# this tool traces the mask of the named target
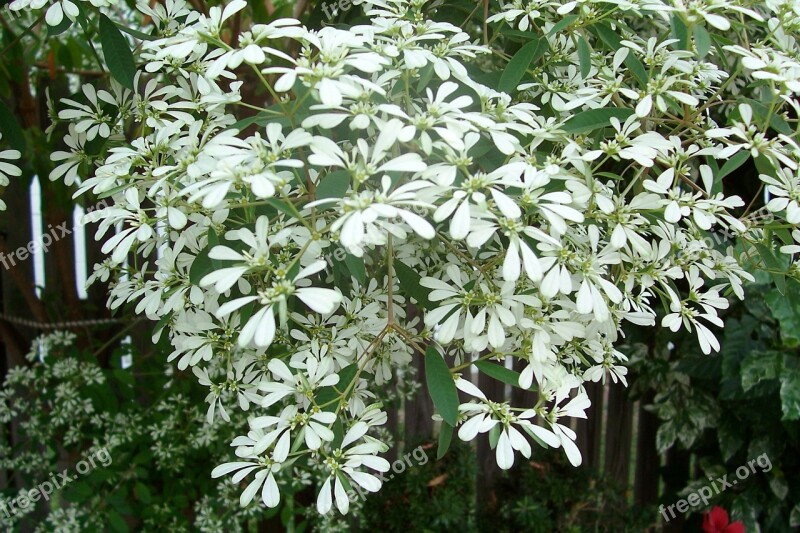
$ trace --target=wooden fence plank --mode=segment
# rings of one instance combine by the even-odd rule
[[[654,394],[650,392],[640,400],[636,443],[637,449],[635,478],[634,485],[634,500],[636,504],[645,505],[654,503],[658,500],[660,455],[656,451],[656,435],[659,425],[659,417],[643,408],[647,405],[652,403]]]
[[[605,457],[603,472],[607,475],[627,487],[629,480],[631,445],[632,437],[632,423],[633,407],[632,403],[627,397],[626,389],[619,384],[610,384],[609,388],[607,412]]]

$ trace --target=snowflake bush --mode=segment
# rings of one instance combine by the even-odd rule
[[[110,308],[131,304],[169,335],[178,369],[191,369],[208,392],[208,423],[237,409],[250,413],[248,432],[232,441],[237,459],[214,468],[212,475],[248,481],[240,497],[243,506],[259,495],[269,508],[280,504],[282,484],[299,470],[311,470],[319,481],[318,512],[348,511],[352,484],[374,493],[390,463],[378,455],[388,449],[377,430],[388,420],[377,397],[389,381],[409,379],[412,354],[421,352],[445,447],[453,430],[465,442],[487,432],[500,468],[510,469],[517,453],[530,458],[532,443],[562,449],[574,466],[582,461],[570,423],[589,407],[584,381],[626,382],[625,354],[614,348],[627,324],[693,330],[705,354],[720,349],[714,330],[731,294],[741,298],[754,263],[770,271],[779,285],[796,273],[800,239],[800,149],[796,143],[800,85],[800,8],[793,0],[641,0],[509,2],[485,21],[437,22],[436,6],[421,0],[364,0],[365,24],[310,30],[293,18],[246,26],[248,2],[237,0],[198,13],[181,0],[137,6],[154,24],[151,34],[140,33],[139,71],[103,47],[113,81],[105,87],[84,85],[77,97],[60,101],[58,119],[69,123],[68,150],[55,153],[53,179],[62,179],[80,195],[112,196],[116,205],[93,213],[108,257],[92,277],[112,281]],[[723,179],[746,165],[756,165],[768,200],[764,208],[723,192]],[[477,372],[537,394],[535,406],[492,401],[475,385]],[[11,9],[46,8],[51,24],[82,16],[71,3],[13,1]],[[80,2],[85,14],[106,10],[106,2]]]

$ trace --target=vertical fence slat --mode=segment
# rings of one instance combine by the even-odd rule
[[[619,384],[610,384],[608,397],[606,441],[604,471],[610,477],[627,487],[630,462],[633,406],[627,397],[625,388]]]
[[[427,386],[424,368],[424,355],[419,353],[414,353],[413,358],[413,366],[416,372],[416,379],[421,385],[415,396],[406,402],[404,410],[405,440],[406,446],[412,446],[421,439],[426,439],[432,436],[433,432],[433,423],[432,419],[433,411],[433,407]]]
[[[577,438],[576,443],[580,450],[585,464],[591,468],[600,469],[600,458],[602,427],[603,401],[603,386],[598,383],[589,382],[585,384],[586,393],[591,402],[591,406],[586,410],[587,419],[578,419],[576,430]]]
[[[653,393],[649,392],[641,400],[639,406],[636,467],[634,486],[634,495],[635,503],[642,505],[652,504],[658,500],[660,458],[656,448],[656,435],[659,424],[658,417],[643,407],[653,402]]]

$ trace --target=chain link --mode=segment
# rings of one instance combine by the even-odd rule
[[[114,318],[94,319],[79,320],[47,323],[8,315],[0,312],[0,319],[10,323],[41,330],[69,329],[74,328],[114,324],[126,321],[125,319]]]

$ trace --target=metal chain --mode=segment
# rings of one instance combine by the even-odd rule
[[[0,319],[11,323],[41,330],[64,329],[68,329],[81,327],[105,325],[124,322],[127,320],[116,318],[94,319],[79,320],[48,323],[12,316],[0,312]]]

